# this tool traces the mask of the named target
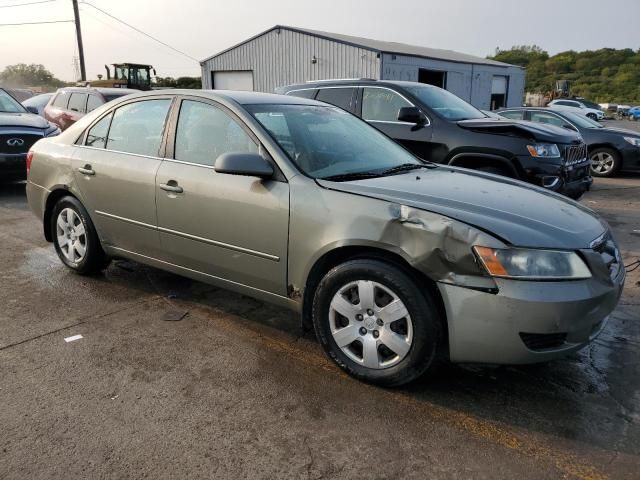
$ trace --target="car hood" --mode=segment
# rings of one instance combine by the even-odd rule
[[[591,242],[607,230],[606,224],[593,211],[564,197],[521,182],[489,174],[450,167],[439,167],[429,170],[419,170],[409,173],[349,182],[336,182],[317,180],[320,185],[329,189],[375,198],[440,214],[460,221],[489,233],[514,246],[538,248],[567,249],[589,248]]]
[[[544,142],[559,143],[564,143],[566,144],[580,142],[582,138],[577,133],[560,127],[525,121],[517,120],[483,118],[481,119],[462,120],[457,122],[460,127],[471,130],[495,134],[516,135]]]
[[[589,129],[597,133],[613,134],[618,135],[631,136],[636,138],[640,138],[640,133],[636,131],[623,129],[619,128],[614,128],[607,127],[603,128],[597,128]]]
[[[7,127],[19,127],[32,128],[45,129],[49,127],[49,122],[42,117],[31,113],[10,113],[0,112],[0,128]]]

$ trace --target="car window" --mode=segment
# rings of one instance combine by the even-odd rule
[[[20,113],[25,112],[25,108],[14,98],[8,93],[1,89],[0,90],[0,112]]]
[[[498,115],[509,119],[520,120],[524,119],[523,118],[523,111],[500,111],[495,113],[499,114]]]
[[[175,159],[196,164],[213,166],[217,158],[224,153],[258,153],[257,145],[245,130],[227,113],[223,110],[210,104],[188,100],[184,100],[181,105],[176,134],[175,145]]]
[[[65,91],[61,92],[59,92],[56,97],[52,103],[52,105],[58,108],[65,109],[67,109],[67,106],[69,101],[70,93]]]
[[[548,124],[562,127],[567,123],[561,118],[555,115],[543,112],[531,111],[531,121],[544,124]]]
[[[303,90],[295,90],[287,93],[287,95],[295,96],[299,97],[312,99],[314,98],[317,91],[318,90],[312,89],[305,89]]]
[[[171,103],[170,99],[158,99],[130,103],[119,108],[115,111],[109,132],[106,148],[112,150],[149,156],[158,156],[166,117]]]
[[[260,122],[265,129],[281,146],[302,172],[315,178],[330,178],[335,176],[366,173],[376,176],[401,165],[421,165],[421,161],[373,127],[354,116],[335,107],[311,105],[245,105],[246,109]],[[286,123],[285,129],[282,122]]]
[[[72,93],[69,100],[68,106],[68,110],[84,113],[86,105],[87,99],[87,94],[81,93]]]
[[[106,144],[106,140],[109,129],[110,123],[114,113],[110,113],[99,121],[88,131],[86,140],[84,145],[99,148],[104,148]]]
[[[400,108],[414,106],[397,93],[389,89],[365,87],[363,90],[362,109],[362,118],[369,121],[397,121]]]
[[[90,112],[94,110],[103,104],[103,102],[101,98],[96,95],[89,95],[87,103],[87,107],[85,111]]]
[[[347,110],[350,110],[352,96],[355,90],[354,88],[325,88],[319,90],[317,95],[316,100],[328,103]]]

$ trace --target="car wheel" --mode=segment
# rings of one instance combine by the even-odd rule
[[[105,269],[111,261],[104,252],[102,248],[94,226],[85,209],[76,198],[68,196],[59,200],[54,207],[51,218],[51,227],[53,242],[58,256],[65,265],[76,272],[83,275],[93,274]]]
[[[597,115],[593,113],[588,113],[586,116],[591,119],[595,121],[597,120]]]
[[[618,152],[609,148],[599,148],[592,151],[590,155],[591,163],[591,171],[592,175],[600,177],[608,177],[614,175],[620,167],[620,156]]]
[[[415,280],[402,269],[378,260],[361,259],[350,261],[335,267],[326,274],[315,291],[313,303],[313,325],[319,341],[329,356],[345,371],[358,379],[383,386],[397,386],[410,382],[436,366],[444,357],[442,318],[436,303],[425,288],[419,288]]]

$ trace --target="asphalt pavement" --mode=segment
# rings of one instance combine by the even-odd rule
[[[450,366],[434,378],[422,380],[403,389],[384,390],[351,380],[329,361],[313,338],[301,333],[296,315],[239,295],[133,263],[115,261],[103,275],[87,278],[67,271],[43,237],[41,225],[27,208],[23,185],[0,186],[0,479],[151,478],[255,478],[328,479],[332,478],[505,479],[519,478],[638,479],[640,467],[640,269],[628,275],[624,294],[605,331],[594,343],[575,355],[546,364],[520,367]],[[581,201],[606,217],[619,240],[627,265],[640,257],[640,175],[599,181]]]

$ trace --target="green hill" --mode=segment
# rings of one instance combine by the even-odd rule
[[[605,48],[593,51],[567,51],[551,56],[539,47],[535,46],[515,46],[508,50],[497,49],[494,55],[488,58],[525,67],[527,71],[526,91],[536,93],[545,93],[554,89],[556,80],[565,79],[571,81],[572,95],[581,96],[600,103],[609,102],[613,103],[640,104],[640,50]]]

